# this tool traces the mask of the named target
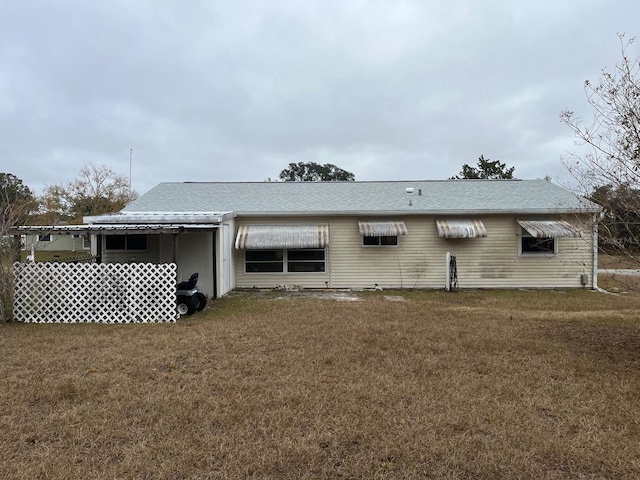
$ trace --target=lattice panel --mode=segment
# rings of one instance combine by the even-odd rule
[[[14,317],[17,321],[43,323],[130,323],[173,322],[178,318],[175,296],[177,266],[173,264],[131,263],[127,264],[106,263],[102,264],[62,263],[15,263],[15,284]]]

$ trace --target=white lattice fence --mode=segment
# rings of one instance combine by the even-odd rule
[[[100,323],[173,322],[177,319],[175,289],[177,268],[175,264],[160,264],[138,263],[125,264],[107,263],[103,264],[59,263],[15,263],[15,284],[14,317],[17,321],[43,323],[69,323],[92,322]]]

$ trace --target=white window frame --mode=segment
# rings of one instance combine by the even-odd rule
[[[550,238],[540,238],[541,241],[553,241],[553,251],[523,251],[523,238],[536,238],[529,234],[523,227],[519,226],[518,245],[518,255],[521,257],[547,258],[556,256],[558,252],[558,239],[554,237]]]
[[[38,234],[37,237],[37,241],[40,242],[52,242],[53,240],[53,234],[49,233],[47,234]],[[42,238],[44,237],[49,237],[47,238]]]
[[[396,234],[395,236],[362,236],[361,245],[364,248],[397,248],[400,242],[399,238]],[[382,238],[395,238],[396,240],[395,244],[382,244]],[[377,240],[377,244],[365,244],[365,239],[374,239],[375,237]]]
[[[149,236],[145,234],[133,234],[131,235],[127,234],[121,234],[117,235],[106,235],[104,241],[104,251],[107,252],[147,252],[149,246],[148,244],[149,240]],[[138,249],[128,248],[128,237],[134,235],[141,235],[145,237],[145,249]],[[107,238],[110,237],[115,237],[118,236],[125,236],[125,249],[114,249],[108,248],[107,243],[108,243]]]
[[[251,261],[247,262],[247,252],[261,251],[262,250],[250,249],[246,249],[244,253],[244,273],[251,275],[281,275],[286,274],[291,275],[312,274],[310,275],[327,274],[327,250],[324,248],[309,248],[307,249],[264,249],[268,251],[282,252],[282,261],[264,260],[266,261]],[[289,251],[302,251],[320,251],[324,252],[324,256],[323,260],[291,260],[292,263],[317,263],[323,265],[323,271],[313,271],[303,272],[289,271]],[[266,272],[247,271],[247,264],[253,264],[263,263],[282,263],[282,271]]]

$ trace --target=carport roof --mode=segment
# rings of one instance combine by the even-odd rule
[[[227,211],[242,215],[320,215],[377,214],[375,215],[515,213],[528,214],[598,212],[598,206],[546,180],[444,180],[440,181],[339,182],[245,182],[161,183],[126,207],[121,213],[170,212]]]
[[[217,225],[205,224],[206,225],[193,224],[181,225],[170,224],[98,224],[96,225],[68,225],[46,226],[21,226],[12,228],[9,233],[13,235],[33,234],[80,235],[94,234],[109,235],[116,235],[126,233],[133,234],[137,233],[152,234],[179,233],[190,231],[199,231],[207,229],[217,228]]]

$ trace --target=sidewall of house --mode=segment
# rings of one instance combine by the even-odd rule
[[[104,235],[102,239],[102,262],[107,263],[159,263],[160,237],[163,235],[147,235],[147,246],[146,250],[134,250],[130,251],[124,250],[106,250],[106,235]],[[92,239],[92,245],[96,245],[98,242]]]
[[[39,235],[26,235],[25,238],[24,250],[30,251],[32,244],[35,251],[66,251],[70,252],[77,251],[83,251],[83,238],[75,238],[71,235],[55,235],[51,234],[51,241],[42,241],[38,240]]]
[[[330,246],[325,251],[325,272],[305,273],[245,273],[245,249],[233,249],[235,279],[237,288],[271,288],[281,286],[299,286],[307,288],[325,288],[329,286],[332,261],[331,237]],[[240,225],[330,225],[330,219],[326,217],[313,217],[277,218],[273,217],[267,218],[260,217],[254,218],[247,217],[236,220],[236,227],[231,239],[235,242],[237,230]]]
[[[214,252],[213,239],[214,231],[203,231],[205,232],[184,233],[178,234],[177,263],[177,281],[187,280],[193,273],[198,272],[199,276],[198,284],[204,293],[209,296],[213,296],[214,290],[213,282],[214,268]],[[173,234],[148,234],[147,239],[147,249],[143,251],[106,251],[103,243],[102,261],[106,263],[173,263]]]
[[[326,253],[326,272],[316,274],[260,274],[244,272],[244,250],[235,250],[237,287],[242,288],[268,288],[280,285],[297,285],[308,288],[373,288],[377,286],[384,288],[444,288],[446,279],[446,252],[456,255],[459,288],[582,288],[581,275],[587,275],[587,287],[593,287],[593,239],[590,228],[584,229],[582,238],[558,238],[556,255],[523,255],[519,254],[520,228],[516,219],[560,218],[552,215],[531,217],[511,215],[472,216],[485,222],[488,237],[471,239],[444,239],[439,237],[434,216],[410,216],[385,218],[404,221],[408,230],[408,236],[398,238],[398,246],[378,247],[363,246],[357,220],[373,220],[381,217],[351,216],[329,218],[316,218],[304,217],[284,220],[275,218],[242,218],[237,224],[330,224],[330,241]],[[587,215],[577,220],[589,225]],[[446,218],[468,218],[463,216],[450,216]]]
[[[188,280],[192,274],[197,272],[199,274],[198,285],[207,296],[213,296],[214,290],[213,286],[214,264],[214,248],[213,244],[215,231],[204,231],[206,232],[183,233],[177,234],[177,240],[178,244],[177,253],[177,282]],[[167,234],[165,235],[150,235],[150,237],[160,237],[160,244],[158,261],[162,263],[169,263],[173,261],[173,234]]]

